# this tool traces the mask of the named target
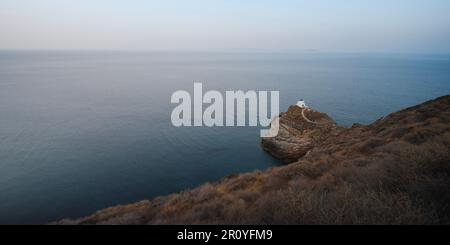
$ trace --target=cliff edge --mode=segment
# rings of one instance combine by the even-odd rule
[[[355,125],[350,128],[339,127],[326,115],[312,110],[302,111],[300,107],[293,106],[280,117],[280,133],[276,138],[264,139],[261,144],[264,149],[274,156],[290,164],[262,171],[225,178],[217,183],[209,183],[194,189],[137,203],[113,207],[100,211],[90,216],[72,220],[66,219],[53,224],[450,224],[450,96],[445,96],[432,101],[394,113],[369,125]]]
[[[337,126],[335,122],[327,115],[313,110],[309,108],[302,108],[298,106],[291,106],[286,113],[282,113],[279,118],[279,131],[277,136],[272,138],[262,138],[261,146],[266,151],[273,156],[287,163],[291,163],[299,159],[304,156],[317,145],[343,128]]]

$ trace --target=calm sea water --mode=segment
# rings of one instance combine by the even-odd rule
[[[174,128],[169,119],[174,105],[170,104],[170,95],[177,90],[193,91],[193,82],[203,82],[204,90],[280,90],[282,112],[302,97],[314,109],[329,113],[339,124],[369,123],[388,113],[443,95],[450,93],[450,56],[426,55],[299,54],[235,53],[169,53],[137,52],[83,52],[1,51],[0,56],[0,223],[42,223],[66,217],[79,217],[109,206],[137,201],[186,189],[208,181],[214,181],[229,174],[269,168],[281,164],[260,150],[259,128]]]

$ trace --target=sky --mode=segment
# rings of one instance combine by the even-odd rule
[[[450,53],[450,0],[240,0],[166,0],[162,1],[140,0],[0,0],[0,49],[53,49],[161,50],[165,51],[176,50],[222,50],[316,51],[339,52],[403,52],[426,53]]]

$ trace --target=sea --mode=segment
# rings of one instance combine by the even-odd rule
[[[240,51],[234,52],[76,51],[17,51],[0,51],[0,224],[42,224],[65,218],[77,218],[111,206],[146,200],[196,187],[204,183],[217,181],[232,174],[257,171],[283,165],[260,148],[260,127],[174,127],[171,122],[171,114],[176,105],[171,103],[171,95],[178,90],[193,92],[193,83],[203,83],[203,91],[280,91],[280,111],[285,111],[299,100],[304,99],[307,105],[332,117],[338,124],[349,127],[354,123],[368,124],[388,114],[450,93],[450,54],[392,54]]]

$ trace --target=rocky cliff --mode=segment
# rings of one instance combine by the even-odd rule
[[[209,183],[194,189],[137,203],[109,208],[80,219],[59,221],[54,224],[450,224],[450,95],[423,104],[394,113],[367,126],[355,125],[350,128],[339,127],[327,115],[311,110],[304,110],[294,106],[280,117],[280,133],[276,138],[264,139],[261,144],[266,151],[289,164],[264,171],[238,175],[226,178],[216,183]]]
[[[321,142],[343,128],[337,126],[335,122],[327,115],[307,108],[303,109],[297,106],[291,106],[287,112],[280,115],[279,126],[279,131],[277,137],[271,138],[263,138],[261,145],[263,149],[275,157],[287,163],[294,162],[307,154],[312,149]]]

